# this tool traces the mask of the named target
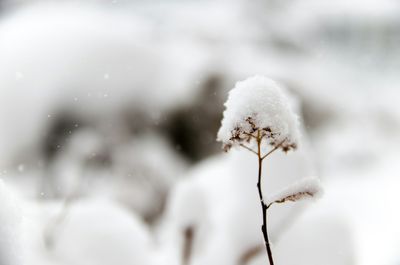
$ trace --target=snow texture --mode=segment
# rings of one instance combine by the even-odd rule
[[[273,195],[267,200],[267,204],[276,203],[282,203],[288,201],[296,201],[308,198],[315,198],[319,197],[322,193],[322,189],[319,178],[309,177],[311,178],[306,178],[299,181],[285,188]]]
[[[125,265],[129,264],[152,265],[156,264],[153,260],[154,243],[148,228],[138,215],[129,211],[118,203],[104,198],[95,197],[88,199],[76,200],[70,207],[68,212],[64,219],[57,224],[57,228],[52,231],[54,237],[52,248],[46,248],[44,244],[43,233],[58,215],[63,205],[59,203],[48,202],[25,205],[25,212],[28,222],[23,231],[25,236],[24,247],[26,251],[26,265],[103,265],[114,264]]]
[[[253,137],[248,135],[257,136],[257,130],[265,135],[268,143],[274,146],[281,144],[282,149],[286,151],[298,145],[299,131],[299,124],[298,117],[292,110],[289,99],[284,90],[274,81],[266,77],[260,76],[254,76],[243,81],[237,82],[234,88],[230,91],[228,99],[225,105],[226,109],[218,135],[217,140],[223,143],[225,150],[229,149],[231,146],[238,145],[244,141],[251,141]]]
[[[5,185],[1,179],[0,182],[0,265],[17,265],[22,264],[21,248],[20,241],[20,234],[21,217],[17,201],[13,194]]]
[[[61,257],[70,260],[71,264],[81,265],[120,264],[139,264],[143,265],[152,264],[151,242],[149,232],[144,223],[134,214],[129,212],[118,204],[111,201],[99,199],[82,201],[72,207],[70,214],[63,225],[63,229],[59,235],[59,240],[56,246],[55,252]]]

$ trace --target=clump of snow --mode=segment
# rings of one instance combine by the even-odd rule
[[[58,225],[57,229],[53,231],[54,240],[52,248],[45,248],[43,241],[44,232],[57,216],[62,205],[55,202],[26,205],[27,225],[24,229],[26,242],[24,246],[27,252],[26,258],[30,264],[51,265],[60,265],[73,264],[77,265],[134,264],[149,265],[154,263],[154,243],[149,229],[139,216],[123,207],[119,204],[110,200],[102,198],[78,199],[70,208],[68,213]]]
[[[94,200],[82,201],[74,205],[65,223],[57,245],[56,252],[60,257],[64,257],[70,260],[72,264],[126,264],[130,263],[135,264],[151,264],[151,256],[152,245],[149,232],[144,223],[136,216],[117,204],[110,201],[98,199]]]
[[[269,205],[275,203],[282,203],[288,201],[292,201],[292,202],[308,198],[314,198],[319,197],[322,193],[322,189],[319,178],[310,177],[312,178],[306,178],[299,181],[285,188],[273,195],[267,200]]]
[[[205,220],[207,216],[208,204],[207,196],[206,192],[199,187],[193,184],[189,181],[185,181],[180,183],[174,191],[173,201],[170,207],[171,214],[175,216],[176,224],[180,227],[184,227],[192,225],[197,225]]]
[[[274,81],[264,76],[254,76],[243,81],[237,82],[234,88],[230,91],[228,99],[225,105],[224,117],[218,135],[217,140],[222,142],[226,151],[234,145],[238,145],[244,142],[250,142],[260,132],[262,136],[266,136],[267,142],[274,147],[279,146],[285,151],[296,148],[298,144],[299,132],[299,124],[298,117],[292,110],[289,99],[285,90]]]
[[[5,265],[13,265],[22,264],[22,258],[20,240],[20,233],[21,217],[17,201],[15,197],[11,191],[6,187],[2,180],[0,180],[0,264]]]

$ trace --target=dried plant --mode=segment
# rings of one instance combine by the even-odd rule
[[[235,88],[230,91],[228,99],[225,106],[224,116],[221,127],[218,133],[218,140],[222,142],[224,151],[228,151],[235,146],[241,147],[255,154],[258,159],[258,176],[257,187],[262,210],[262,231],[270,265],[274,265],[273,257],[268,233],[267,218],[267,211],[271,205],[288,201],[295,201],[308,197],[313,197],[318,191],[318,183],[309,180],[285,190],[273,197],[275,199],[271,201],[265,200],[262,189],[262,161],[277,150],[280,149],[285,152],[296,149],[298,144],[299,132],[298,116],[292,112],[289,100],[286,96],[283,89],[270,79],[260,76],[256,76],[237,83]]]

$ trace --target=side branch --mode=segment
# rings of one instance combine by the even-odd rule
[[[265,155],[261,157],[261,161],[262,160],[264,159],[275,151],[282,146],[282,144],[287,140],[285,139],[282,141],[271,150],[266,154]]]
[[[245,145],[244,144],[240,144],[240,146],[255,154],[258,155],[258,153],[252,149]]]

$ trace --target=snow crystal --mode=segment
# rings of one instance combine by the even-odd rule
[[[260,131],[262,135],[266,137],[268,143],[274,146],[279,146],[286,151],[297,146],[299,134],[299,128],[298,116],[292,111],[289,99],[284,90],[275,82],[267,77],[259,76],[254,76],[243,81],[237,82],[234,88],[230,91],[228,99],[225,104],[226,109],[224,112],[224,116],[220,130],[219,129],[217,140],[223,142],[226,151],[230,147],[239,144],[244,141],[251,141],[253,136],[257,136],[257,132]]]
[[[287,201],[295,201],[304,199],[309,198],[315,198],[320,196],[322,192],[322,188],[320,182],[318,178],[310,177],[312,178],[306,178],[299,181],[287,187],[273,195],[267,200],[267,204],[275,203],[281,203]]]

